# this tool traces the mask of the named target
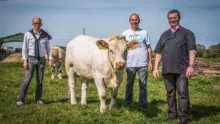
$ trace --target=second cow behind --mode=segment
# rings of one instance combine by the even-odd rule
[[[111,98],[110,109],[116,105],[116,98],[118,89],[122,81],[125,67],[127,50],[130,49],[134,49],[139,46],[139,42],[135,41],[127,42],[124,36],[114,36],[107,40],[103,40],[95,38],[88,36],[80,35],[68,43],[66,50],[65,68],[68,76],[68,80],[71,94],[71,104],[76,104],[76,96],[75,92],[76,80],[76,75],[82,77],[82,91],[81,104],[86,104],[86,91],[89,79],[94,79],[95,84],[97,88],[100,101],[100,112],[104,112],[106,109],[106,88],[111,88]]]
[[[51,79],[54,79],[56,75],[55,72],[56,69],[57,73],[57,77],[60,79],[62,79],[62,73],[61,75],[62,67],[65,57],[65,51],[59,47],[57,46],[52,46],[51,48],[51,52],[53,60],[52,63],[53,61],[53,65],[51,69],[52,75],[51,74]]]

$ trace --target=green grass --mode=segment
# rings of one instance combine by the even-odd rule
[[[220,63],[220,58],[206,58],[202,57],[198,57],[195,59],[203,62],[213,62]]]
[[[46,104],[42,106],[36,105],[34,100],[35,96],[35,90],[36,82],[35,76],[32,80],[25,101],[26,104],[18,108],[15,107],[17,96],[23,82],[25,71],[22,67],[22,63],[0,63],[0,114],[0,120],[1,124],[26,123],[66,123],[83,124],[87,123],[104,124],[113,124],[117,123],[134,124],[159,124],[163,123],[165,124],[169,123],[174,124],[178,123],[178,119],[167,122],[167,113],[166,92],[162,77],[155,79],[152,77],[152,73],[149,73],[148,88],[148,106],[147,111],[143,113],[139,111],[138,104],[138,94],[139,96],[138,79],[135,80],[134,95],[134,103],[130,106],[128,106],[124,103],[126,76],[119,90],[117,100],[117,107],[111,110],[109,109],[103,114],[99,112],[99,100],[97,91],[94,83],[89,83],[87,98],[88,104],[86,105],[80,105],[81,89],[81,84],[78,79],[76,91],[78,104],[76,105],[71,105],[69,98],[67,78],[61,79],[50,80],[50,75],[49,68],[46,68],[45,72],[43,90],[43,95],[42,99]],[[207,78],[203,76],[198,76],[190,79],[189,84],[189,90],[190,96],[192,124],[205,124],[209,123],[211,124],[220,122],[220,91],[213,90],[209,87],[215,84],[220,84],[220,78]],[[107,104],[109,107],[110,99],[110,90],[108,90]]]

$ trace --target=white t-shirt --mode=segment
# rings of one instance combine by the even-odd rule
[[[128,50],[127,61],[127,67],[139,67],[148,66],[148,56],[147,45],[150,45],[150,40],[148,32],[144,30],[139,28],[137,31],[133,31],[130,29],[126,30],[121,34],[125,36],[127,41],[129,42],[133,40],[136,40],[140,42],[140,46],[137,48],[133,50]]]

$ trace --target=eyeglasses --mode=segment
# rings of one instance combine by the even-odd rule
[[[32,23],[35,25],[41,25],[41,23]]]

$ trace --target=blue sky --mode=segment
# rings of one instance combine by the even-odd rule
[[[6,36],[21,32],[24,33],[32,28],[31,22],[33,17],[37,16],[43,19],[43,28],[51,34],[54,39],[50,41],[52,45],[65,45],[78,34],[82,34],[84,27],[86,30],[86,34],[95,37],[105,38],[117,34],[121,34],[122,32],[130,27],[128,20],[129,15],[133,13],[139,13],[141,20],[140,27],[148,31],[150,35],[153,50],[159,38],[162,33],[170,27],[167,21],[167,12],[172,9],[178,9],[180,12],[182,17],[180,24],[184,27],[189,29],[194,32],[198,44],[202,44],[208,47],[214,44],[220,43],[220,35],[219,31],[220,27],[220,0],[0,0],[0,15],[3,19],[0,19],[0,37]]]

